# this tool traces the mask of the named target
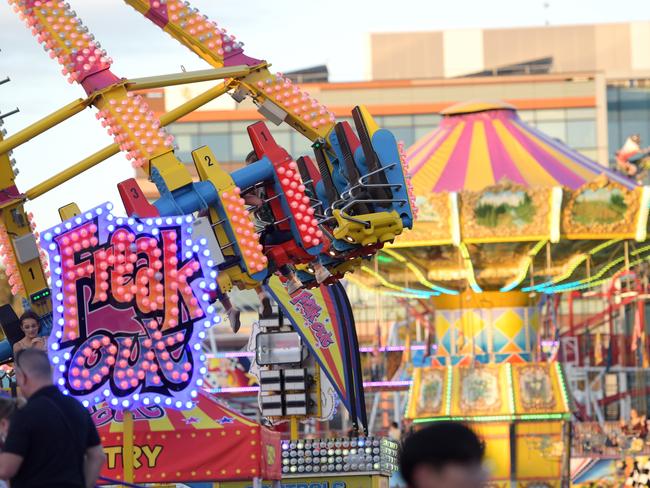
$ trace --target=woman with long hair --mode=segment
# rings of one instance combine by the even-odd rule
[[[14,344],[13,347],[14,356],[21,350],[31,348],[36,348],[45,351],[47,348],[47,339],[39,335],[41,330],[40,323],[40,319],[38,315],[32,311],[28,310],[21,315],[20,319],[20,326],[25,336],[24,338]]]

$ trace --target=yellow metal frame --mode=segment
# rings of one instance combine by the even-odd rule
[[[206,146],[192,151],[192,156],[201,181],[210,181],[221,198],[224,193],[234,191],[236,186],[230,174],[221,168],[213,152]],[[234,284],[243,289],[249,289],[257,287],[261,284],[251,276],[256,273],[250,263],[250,258],[241,254],[241,266],[232,266],[219,273],[218,279],[221,290],[227,292]],[[237,249],[243,249],[245,237],[232,229],[234,243],[227,234],[224,225],[217,223],[225,219],[230,220],[232,216],[224,204],[223,209],[224,215],[220,215],[214,208],[210,208],[210,219],[214,224],[213,229],[219,243],[223,246],[230,243],[230,247],[223,251],[225,256],[235,256]]]
[[[23,194],[0,204],[0,222],[9,236],[19,237],[31,232],[28,216],[23,207],[25,201],[34,199],[48,192],[120,152],[118,144],[113,143],[29,189]],[[93,104],[99,98],[97,93],[83,100],[79,99],[59,109],[4,140],[0,137],[0,187],[9,188],[14,185],[14,176],[7,153],[79,113]],[[211,88],[160,117],[161,126],[166,126],[229,91],[232,87],[228,81]],[[23,264],[16,263],[17,272],[23,287],[21,291],[25,297],[48,287],[45,273],[39,260],[34,260]],[[203,82],[206,75],[186,73],[153,78],[172,84],[181,78],[185,84],[190,79]],[[137,86],[145,83],[141,80],[132,80],[119,83],[106,90],[103,95],[111,93],[110,89],[121,89],[123,94],[126,86]],[[47,301],[33,303],[33,310],[42,315],[51,312],[51,303]],[[223,76],[225,72],[218,70],[209,70],[212,77]],[[15,255],[12,239],[8,239],[12,249],[7,251]],[[16,222],[21,220],[26,225],[20,225]]]

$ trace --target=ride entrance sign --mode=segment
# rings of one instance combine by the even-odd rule
[[[65,393],[76,397],[86,406],[108,401],[112,408],[128,410],[139,406],[156,405],[181,409],[191,407],[205,372],[201,343],[209,327],[220,321],[209,294],[217,288],[215,262],[204,238],[193,239],[192,216],[141,219],[116,217],[111,213],[112,205],[107,203],[66,221],[43,233],[44,246],[49,256],[52,273],[53,326],[48,345],[48,353],[54,368],[55,381]]]

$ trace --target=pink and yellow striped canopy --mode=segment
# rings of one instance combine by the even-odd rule
[[[502,102],[470,102],[451,107],[442,112],[444,118],[438,128],[414,144],[407,153],[415,194],[424,196],[432,192],[468,190],[477,191],[494,184],[504,179],[529,187],[561,185],[574,189],[604,173],[612,180],[631,188],[636,185],[633,181],[600,165],[561,142],[524,123],[519,117],[514,107]]]

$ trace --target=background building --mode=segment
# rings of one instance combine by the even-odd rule
[[[371,35],[371,74],[373,79],[445,78],[463,76],[583,72],[599,72],[610,78],[648,77],[650,73],[650,58],[647,47],[650,42],[650,21],[623,23],[551,26],[499,29],[460,29],[425,32],[376,33]]]

